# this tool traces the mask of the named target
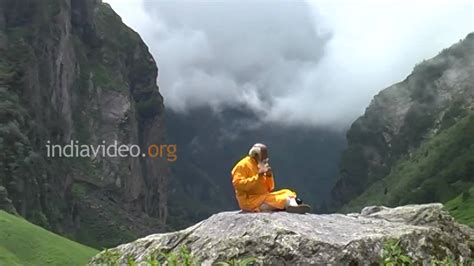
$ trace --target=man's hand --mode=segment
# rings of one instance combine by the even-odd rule
[[[267,171],[263,174],[268,177],[273,176],[273,173],[271,167],[268,167]]]
[[[272,171],[267,159],[263,162],[259,163],[259,175],[262,176],[262,175],[268,177],[273,175]]]

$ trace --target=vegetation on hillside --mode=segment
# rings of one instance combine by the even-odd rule
[[[470,190],[466,190],[458,196],[453,199],[449,201],[445,204],[445,208],[460,222],[468,225],[474,228],[474,186],[471,186]]]
[[[446,201],[460,193],[459,188],[466,182],[472,182],[472,176],[467,175],[472,161],[470,146],[473,140],[468,138],[468,134],[451,142],[447,134],[437,142],[453,143],[456,147],[430,142],[432,138],[456,124],[473,110],[473,86],[472,63],[474,59],[474,33],[470,33],[464,39],[441,52],[436,56],[417,65],[406,79],[383,90],[375,96],[363,115],[353,123],[347,134],[348,146],[342,157],[339,174],[332,192],[332,208],[339,209],[345,205],[360,207],[363,202],[370,203],[387,202],[392,205],[432,201]],[[374,191],[374,185],[380,193],[381,197],[369,196],[367,189]],[[411,188],[417,191],[408,190],[407,196],[400,191]],[[375,201],[367,201],[362,198],[371,198]],[[355,200],[361,204],[354,204]],[[444,180],[441,176],[449,178]],[[453,134],[454,138],[459,137]]]
[[[0,210],[0,265],[83,265],[87,263],[91,257],[95,255],[98,251],[65,238],[48,231],[40,227],[30,223],[22,218],[12,215]]]
[[[447,207],[455,217],[461,221],[473,225],[474,219],[472,212],[473,207],[470,190],[474,184],[474,114],[469,114],[450,127],[429,138],[415,151],[397,161],[391,170],[390,174],[370,187],[361,195],[344,206],[343,210],[348,211],[360,210],[363,206],[370,204],[378,204],[390,206],[397,206],[411,203],[448,202]]]

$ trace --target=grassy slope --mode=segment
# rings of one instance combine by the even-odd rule
[[[57,235],[31,223],[19,217],[14,216],[0,210],[0,265],[85,265],[90,258],[99,252],[98,251]]]
[[[473,225],[474,221],[473,211],[474,207],[474,201],[465,195],[463,202],[459,196],[461,193],[470,194],[467,192],[474,184],[474,115],[470,114],[458,121],[452,126],[426,140],[411,156],[400,159],[394,166],[388,176],[372,185],[361,195],[350,202],[341,209],[345,212],[358,211],[364,206],[375,204],[379,205],[394,206],[412,203],[442,202],[447,204],[446,208],[452,211],[453,216],[462,222]]]
[[[445,204],[445,208],[460,222],[468,225],[474,228],[474,185],[470,190],[464,193],[449,201]]]

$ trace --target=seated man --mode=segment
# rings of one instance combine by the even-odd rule
[[[252,212],[285,210],[294,213],[305,213],[310,210],[310,206],[302,203],[296,196],[295,192],[285,189],[274,191],[274,178],[271,168],[268,163],[268,150],[265,144],[256,143],[250,150],[248,155],[237,163],[232,170],[232,183],[234,187],[238,204],[242,210]]]

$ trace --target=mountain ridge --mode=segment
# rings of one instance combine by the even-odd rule
[[[386,204],[394,206],[410,203],[445,202],[468,190],[474,183],[472,167],[474,163],[472,141],[473,123],[471,119],[474,109],[474,33],[470,33],[461,41],[442,51],[436,56],[415,66],[413,71],[406,79],[383,90],[374,97],[364,114],[355,121],[347,133],[348,146],[342,157],[339,176],[332,191],[333,209],[339,209],[344,206],[344,210],[349,211],[348,206],[358,207],[370,204]],[[399,189],[395,196],[392,192],[400,185],[396,180],[404,180],[408,174],[414,177],[406,181],[406,186]],[[376,196],[366,197],[368,191],[374,191],[374,186],[378,186]],[[451,146],[438,144],[441,139],[444,143],[450,140]],[[445,189],[448,193],[437,193],[438,189]],[[386,200],[388,196],[399,198],[396,200]],[[428,173],[432,169],[445,170],[439,173],[435,171]],[[401,171],[404,165],[406,172]]]

